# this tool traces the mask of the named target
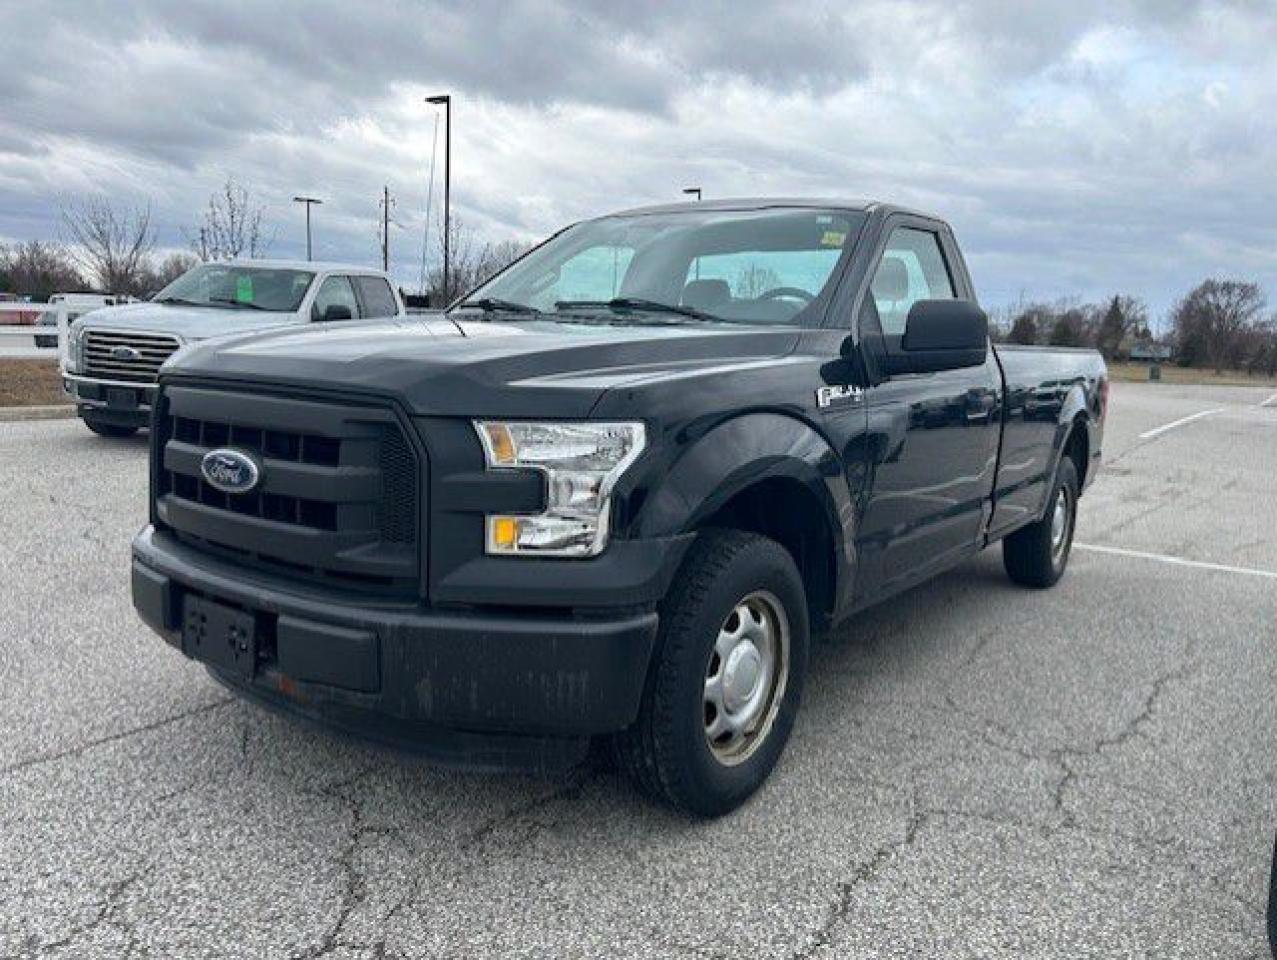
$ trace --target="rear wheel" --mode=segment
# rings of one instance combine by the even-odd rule
[[[661,606],[661,630],[638,721],[615,741],[620,764],[644,791],[686,812],[702,816],[719,816],[739,806],[764,782],[780,756],[791,731],[801,696],[808,651],[808,615],[802,580],[787,550],[765,537],[738,531],[708,530],[694,544],[669,595]]]
[[[82,418],[86,426],[93,432],[99,436],[116,439],[129,437],[136,433],[139,428],[134,426],[120,425],[108,423],[86,416]]]
[[[1046,513],[1041,520],[1017,531],[1003,541],[1004,566],[1009,577],[1017,583],[1037,588],[1045,588],[1054,585],[1064,573],[1071,550],[1077,514],[1078,482],[1075,465],[1068,456],[1060,462]]]

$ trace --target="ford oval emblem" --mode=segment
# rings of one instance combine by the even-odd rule
[[[115,347],[111,351],[111,357],[116,360],[127,360],[132,361],[141,359],[141,355],[140,351],[133,347],[125,345],[120,345]]]
[[[209,451],[201,460],[201,472],[206,481],[217,490],[230,494],[243,494],[251,492],[259,483],[261,476],[261,469],[256,460],[241,451],[229,448],[220,448]]]

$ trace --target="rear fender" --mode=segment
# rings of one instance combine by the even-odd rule
[[[1054,437],[1051,461],[1051,482],[1048,487],[1038,516],[1044,515],[1060,462],[1076,430],[1085,431],[1089,449],[1093,449],[1091,442],[1091,421],[1087,396],[1085,387],[1081,382],[1071,388],[1062,405]]]

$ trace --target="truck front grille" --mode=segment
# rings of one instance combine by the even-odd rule
[[[84,352],[87,375],[112,380],[146,383],[155,383],[159,367],[180,345],[174,337],[161,334],[91,329],[85,333]]]
[[[419,582],[420,493],[424,467],[392,410],[337,401],[298,399],[173,385],[162,390],[152,435],[157,519],[185,541],[209,552],[278,573],[360,591],[400,595],[414,592]],[[212,486],[201,473],[204,455],[216,448],[232,448],[252,455],[262,466],[257,487],[243,494],[226,493]]]

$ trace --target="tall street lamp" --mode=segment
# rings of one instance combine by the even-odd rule
[[[308,196],[294,196],[293,201],[305,204],[306,216],[306,239],[307,261],[312,259],[311,215],[311,206],[324,203],[320,199]]]
[[[434,105],[443,105],[445,114],[444,211],[443,256],[443,299],[446,306],[450,300],[450,159],[451,137],[450,129],[451,99],[450,95],[437,95],[425,98],[426,103]]]
[[[682,190],[683,194],[688,195],[694,195],[697,202],[701,201],[702,197],[702,189],[699,187],[689,187]]]

